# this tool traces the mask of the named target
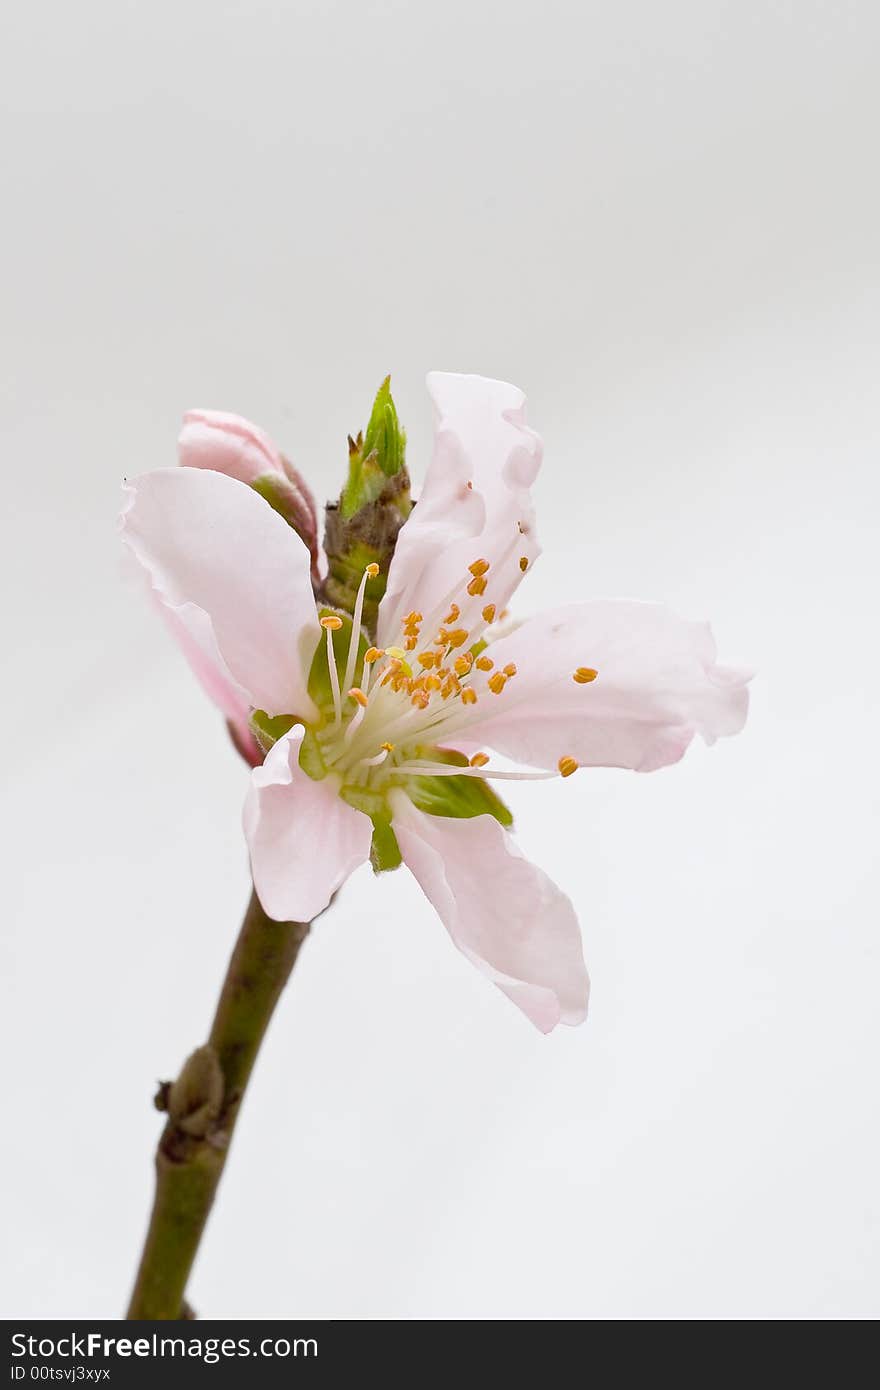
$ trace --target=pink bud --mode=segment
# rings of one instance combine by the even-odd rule
[[[255,488],[298,534],[309,549],[313,579],[319,581],[317,508],[310,491],[302,476],[280,452],[268,434],[244,418],[228,412],[204,410],[187,411],[178,442],[180,465],[187,467],[206,469],[222,473]]]

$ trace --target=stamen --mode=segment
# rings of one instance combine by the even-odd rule
[[[426,670],[430,670],[440,663],[440,652],[423,652],[418,655],[417,660],[420,665]]]
[[[363,708],[367,708],[368,702],[367,697],[362,689],[357,687],[352,687],[347,691],[347,696],[350,700],[354,701]]]
[[[460,766],[422,762],[402,763],[397,770],[402,774],[441,776],[475,776],[483,779],[523,781],[530,780],[545,780],[555,778],[558,773],[551,771],[486,771],[482,767]]]
[[[478,657],[475,664],[478,669],[482,671],[490,671],[494,665],[494,661],[488,656],[483,655]]]
[[[353,681],[356,664],[360,638],[365,590],[368,579],[376,577],[379,572],[379,566],[374,562],[366,566],[362,575],[357,594],[353,613],[351,634],[343,681],[343,685],[348,688]]]
[[[580,667],[575,670],[572,679],[579,684],[585,684],[590,683],[596,679],[598,675],[598,671],[592,668],[584,667]]]
[[[514,677],[517,673],[517,668],[514,662],[506,664],[503,670],[504,674],[509,678]]]
[[[467,591],[469,595],[473,597],[483,595],[487,586],[487,580],[482,576],[476,576],[467,584]]]
[[[460,698],[463,705],[467,705],[476,704],[478,699],[476,691],[472,687],[468,687],[462,690]]]
[[[418,639],[416,635],[406,635],[404,645],[407,652],[414,651],[418,643]]]
[[[572,756],[564,756],[559,759],[558,766],[559,773],[564,778],[571,776],[579,767],[578,763]]]
[[[493,602],[485,606],[482,610],[482,618],[487,624],[491,624],[495,620],[496,612],[496,606]]]
[[[485,559],[481,558],[472,563],[468,568],[470,573],[475,577],[480,577],[486,574],[490,568],[489,562]]]
[[[390,742],[383,742],[380,746],[384,751],[389,753],[394,751],[395,745]]]
[[[528,557],[522,556],[519,561],[519,565],[520,569],[523,573],[527,570],[529,564]]]
[[[454,649],[463,646],[468,639],[469,635],[469,631],[459,628],[453,630],[447,634],[448,641],[448,645]]]
[[[488,680],[488,688],[496,695],[500,695],[505,687],[507,678],[502,672],[496,671]]]
[[[363,722],[367,704],[365,697],[363,703],[357,702],[358,707],[349,722],[344,734],[343,741],[344,745],[349,745],[352,741],[357,731]]]
[[[326,633],[327,656],[328,670],[334,703],[335,725],[339,724],[341,720],[341,698],[339,680],[335,657],[333,638],[333,632],[339,630],[342,625],[341,619],[334,615],[329,615],[321,619],[321,624],[324,628]]]
[[[368,649],[364,656],[364,664],[370,665],[377,661],[385,654],[384,650],[373,646]]]
[[[382,745],[382,751],[373,757],[366,757],[359,760],[352,765],[358,769],[362,767],[366,768],[375,767],[383,763],[388,758],[388,751],[393,745]]]
[[[468,764],[472,767],[484,767],[489,761],[488,755],[482,752],[478,752],[471,756]]]
[[[453,603],[450,608],[443,621],[447,624],[451,624],[458,620],[460,613],[460,608],[457,604]]]
[[[473,663],[473,658],[470,652],[460,654],[453,663],[455,672],[462,677],[467,675],[470,670]]]

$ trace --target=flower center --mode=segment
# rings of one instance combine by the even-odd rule
[[[554,772],[505,771],[488,768],[489,757],[480,751],[467,760],[442,746],[480,718],[475,707],[481,702],[515,698],[517,667],[512,661],[499,668],[487,650],[486,631],[503,616],[492,601],[481,603],[491,582],[489,561],[478,557],[432,614],[410,611],[402,621],[397,643],[381,648],[370,646],[361,657],[363,609],[367,583],[380,572],[375,563],[365,567],[357,594],[343,667],[342,617],[331,613],[322,617],[331,703],[323,711],[323,723],[314,731],[324,770],[338,774],[345,788],[382,792],[410,777],[476,777],[481,779],[528,780],[570,775],[578,766],[573,758],[563,757]],[[582,665],[571,676],[579,685],[593,681],[598,672]],[[528,561],[523,556],[519,567],[526,569]]]

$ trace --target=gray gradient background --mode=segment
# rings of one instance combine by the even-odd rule
[[[238,813],[246,780],[219,723],[121,564],[114,528],[121,476],[172,463],[180,411],[191,404],[238,410],[266,426],[326,496],[340,486],[346,430],[362,424],[380,376],[391,370],[418,481],[431,438],[423,375],[431,366],[505,377],[524,387],[547,454],[537,493],[545,555],[522,595],[523,609],[599,593],[665,599],[687,616],[712,618],[723,659],[758,669],[747,733],[651,777],[601,771],[513,796],[522,843],[579,905],[594,990],[588,1025],[543,1038],[456,953],[408,874],[356,876],[308,945],[269,1035],[190,1292],[205,1317],[867,1318],[878,1310],[876,543],[879,218],[876,169],[878,7],[870,3],[497,3],[35,2],[8,12],[0,60],[3,162],[2,548],[5,651],[3,982],[2,1311],[6,1316],[116,1316],[123,1308],[151,1192],[152,1089],[203,1036],[248,888]]]

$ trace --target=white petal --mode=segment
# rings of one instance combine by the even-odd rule
[[[233,682],[246,694],[252,705],[270,713],[314,717],[315,709],[306,689],[309,667],[320,633],[309,573],[309,552],[295,532],[249,486],[219,473],[188,468],[159,470],[133,480],[126,485],[129,500],[122,519],[123,536],[149,575],[158,597],[178,614],[199,646],[206,647],[205,624],[199,613],[207,616],[215,645]]]
[[[427,380],[435,407],[435,443],[433,457],[417,504],[400,532],[379,615],[378,640],[382,646],[395,642],[403,616],[414,608],[426,617],[454,600],[462,610],[461,624],[470,630],[485,605],[491,602],[501,611],[522,579],[521,558],[531,564],[541,551],[535,533],[534,510],[529,491],[540,467],[542,448],[539,436],[526,426],[524,394],[512,385],[477,376],[432,373]],[[468,566],[480,558],[491,562],[484,595],[467,596]]]
[[[684,621],[663,605],[605,600],[575,605],[527,621],[487,649],[497,669],[514,662],[517,672],[498,697],[483,693],[470,718],[466,736],[522,762],[552,769],[564,755],[583,765],[614,766],[649,771],[679,760],[697,732],[709,743],[742,730],[748,708],[747,673],[717,666],[715,642],[707,624]],[[572,675],[579,666],[598,670],[598,678],[590,684],[576,684]]]
[[[373,827],[368,817],[345,803],[338,795],[338,779],[331,776],[316,782],[299,768],[298,757],[303,730],[297,727],[273,746],[263,765],[254,770],[244,812],[244,823],[255,887],[266,913],[277,921],[310,921],[321,912],[352,871],[369,858]]]
[[[586,1017],[589,988],[578,924],[571,902],[541,870],[527,861],[502,826],[490,815],[461,819],[425,815],[416,809],[401,791],[393,798],[393,825],[404,861],[435,908],[458,949],[505,993],[543,1033],[551,1031],[558,1023],[578,1024]]]

